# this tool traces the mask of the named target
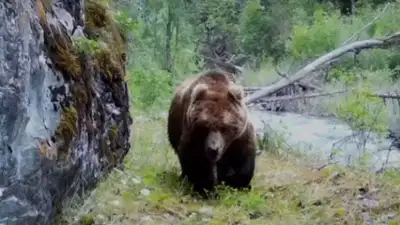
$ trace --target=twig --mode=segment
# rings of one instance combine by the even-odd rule
[[[400,43],[400,32],[396,32],[396,33],[388,37],[381,39],[374,39],[354,42],[334,50],[320,57],[309,64],[293,75],[288,78],[279,80],[279,81],[267,87],[248,96],[246,96],[245,101],[248,104],[253,102],[265,96],[267,96],[276,92],[288,85],[289,85],[309,75],[319,67],[324,64],[349,52],[354,51],[360,51],[365,49],[378,48],[386,48]]]

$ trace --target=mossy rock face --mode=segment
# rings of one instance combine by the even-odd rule
[[[60,102],[62,109],[62,120],[56,131],[53,139],[59,144],[60,153],[58,159],[60,163],[66,163],[75,160],[76,142],[79,142],[79,135],[87,135],[87,142],[99,156],[102,163],[102,168],[107,168],[115,166],[122,161],[123,157],[130,147],[130,143],[126,143],[129,138],[129,127],[132,122],[129,112],[129,105],[127,89],[123,79],[125,75],[126,47],[119,29],[106,5],[99,1],[87,0],[84,6],[85,17],[84,38],[90,39],[90,43],[98,42],[101,49],[91,52],[77,52],[72,34],[68,33],[67,29],[59,24],[56,28],[48,19],[44,20],[43,11],[48,10],[43,2],[38,4],[38,12],[41,24],[45,32],[45,45],[48,54],[56,69],[60,71],[67,82],[71,96]],[[106,148],[103,142],[103,138],[108,138]]]
[[[126,49],[124,38],[111,13],[106,6],[94,0],[34,0],[30,1],[0,1],[0,36],[2,47],[0,51],[0,117],[0,156],[0,184],[1,188],[0,209],[0,220],[5,224],[45,225],[58,223],[53,221],[63,205],[68,207],[69,197],[88,191],[113,168],[121,164],[130,147],[130,128],[132,121],[129,111],[129,103],[127,86],[124,80],[125,75]]]
[[[19,172],[18,176],[10,174],[26,184],[32,185],[32,190],[37,189],[44,200],[31,199],[29,207],[38,211],[46,209],[44,219],[32,220],[32,225],[38,220],[42,224],[54,224],[51,220],[58,213],[66,199],[72,195],[91,188],[113,168],[120,165],[131,147],[130,138],[130,128],[132,121],[129,111],[129,100],[127,86],[125,82],[126,44],[118,26],[107,6],[95,0],[76,1],[66,0],[34,0],[31,4],[27,4],[28,11],[23,11],[17,3],[4,6],[0,3],[0,13],[13,13],[13,20],[19,22],[19,34],[13,34],[15,38],[22,34],[32,32],[31,36],[12,46],[18,46],[25,51],[36,57],[28,62],[36,60],[42,63],[21,84],[29,83],[27,89],[39,86],[44,92],[29,98],[30,91],[21,88],[20,92],[26,92],[28,103],[36,107],[33,116],[27,112],[30,121],[47,116],[40,113],[49,109],[59,118],[52,121],[52,128],[45,134],[32,138],[31,145],[37,148],[32,147],[31,153],[35,156],[21,156],[29,159],[31,164],[35,164],[35,169],[26,174]],[[47,109],[40,109],[43,96],[49,91],[50,95]],[[34,130],[48,129],[47,124],[29,128],[29,135],[35,134]],[[34,44],[26,45],[22,42],[28,40],[38,40]],[[61,86],[46,86],[50,81],[57,82]],[[77,42],[77,37],[90,41]],[[6,7],[15,7],[10,11],[2,10]],[[85,44],[77,51],[78,44]],[[21,29],[22,25],[26,26],[31,29]],[[92,47],[95,51],[86,51]],[[35,196],[28,192],[26,196]],[[10,159],[13,166],[15,159]]]

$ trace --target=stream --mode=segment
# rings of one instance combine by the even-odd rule
[[[270,132],[277,132],[284,137],[285,143],[294,149],[307,154],[317,155],[326,162],[330,157],[333,148],[340,149],[331,159],[335,162],[344,165],[352,164],[358,160],[364,149],[369,153],[367,157],[363,157],[364,165],[376,171],[382,168],[385,164],[385,168],[392,167],[400,167],[400,150],[391,146],[392,140],[385,138],[380,138],[375,134],[371,133],[366,137],[365,148],[356,146],[361,141],[356,141],[353,137],[353,132],[349,126],[340,120],[332,118],[324,118],[285,112],[286,113],[277,113],[250,109],[250,119],[254,125],[257,131],[261,133],[265,128],[264,121],[273,130]]]

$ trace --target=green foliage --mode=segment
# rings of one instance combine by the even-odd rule
[[[236,6],[235,1],[229,0],[222,0],[218,1],[210,0],[203,1],[199,1],[198,3],[195,3],[198,8],[193,8],[200,13],[193,15],[197,15],[196,22],[201,22],[201,25],[205,27],[210,29],[214,29],[222,33],[224,32],[228,33],[232,33],[237,32],[238,16],[238,12]]]
[[[117,11],[114,16],[114,18],[116,22],[122,30],[123,34],[127,34],[135,29],[137,25],[137,21],[133,19],[126,13],[122,11]]]
[[[400,185],[400,170],[398,169],[391,168],[393,169],[389,169],[385,170],[382,176],[382,178],[386,181],[390,181],[396,183],[398,185]]]
[[[373,132],[379,135],[383,135],[386,134],[388,126],[388,114],[384,106],[383,100],[380,98],[375,96],[372,90],[370,85],[364,84],[361,88],[354,90],[346,99],[346,100],[338,105],[337,110],[339,118],[347,122],[352,129],[357,132]]]
[[[132,98],[136,107],[145,110],[153,109],[155,106],[159,110],[164,108],[166,101],[168,101],[172,91],[171,79],[171,75],[161,70],[143,69],[132,69],[129,73],[130,78],[128,81],[130,88]]]
[[[133,41],[129,43],[129,56],[128,70],[130,71],[128,80],[135,108],[148,110],[156,108],[165,108],[173,89],[183,78],[204,68],[202,54],[212,56],[211,52],[225,51],[228,56],[242,54],[248,56],[247,64],[255,61],[258,69],[265,65],[258,65],[274,59],[272,63],[286,64],[289,59],[298,63],[321,55],[336,48],[364,26],[382,10],[383,6],[360,5],[355,16],[341,17],[339,8],[328,1],[319,2],[303,0],[264,1],[252,0],[239,3],[235,0],[225,0],[221,1],[209,0],[195,1],[173,0],[164,1],[156,0],[149,0],[145,2],[129,1],[119,2],[114,18],[123,30],[133,36]],[[398,52],[378,49],[362,52],[354,59],[353,55],[346,56],[329,72],[326,80],[330,82],[345,81],[346,86],[358,82],[362,82],[364,74],[377,77],[380,71],[391,69],[393,74],[382,73],[382,79],[395,79],[398,73]],[[399,14],[398,6],[393,5],[372,25],[363,31],[353,40],[379,37],[400,29],[398,22]],[[350,109],[340,108],[342,114],[349,120],[350,115],[354,114],[355,118],[365,116],[357,113],[360,107],[349,99],[344,104],[349,104]],[[268,77],[273,71],[273,64],[264,71],[257,73],[257,82],[271,82]],[[367,125],[352,124],[365,130]],[[171,64],[170,70],[165,66]],[[368,125],[371,121],[362,122]],[[250,75],[245,79],[251,79]]]
[[[83,36],[79,37],[75,37],[73,40],[74,48],[77,53],[83,53],[91,55],[94,55],[100,52],[101,50],[100,43],[96,40],[92,40],[87,38]]]
[[[337,45],[339,38],[340,22],[338,13],[329,14],[321,8],[314,11],[314,21],[312,25],[298,23],[294,25],[293,30],[292,39],[289,45],[290,51],[295,59],[304,59],[317,57],[329,51],[334,49]]]
[[[327,77],[327,81],[337,81],[342,80],[346,86],[353,84],[361,78],[360,76],[359,69],[354,67],[355,66],[347,65],[343,65],[343,66],[332,68],[329,72]]]
[[[282,133],[278,133],[278,132],[268,128],[266,124],[264,124],[264,128],[262,133],[257,139],[257,145],[258,150],[271,153],[274,154],[279,154],[281,150],[285,149],[284,142],[284,136]]]
[[[241,16],[240,30],[241,32],[239,36],[239,45],[243,51],[256,57],[260,58],[270,56],[276,60],[279,60],[286,53],[284,43],[285,45],[284,35],[286,26],[289,26],[282,21],[289,21],[287,17],[287,11],[281,4],[277,3],[272,4],[267,8],[261,5],[260,0],[249,0],[246,5]],[[277,20],[278,16],[281,19]]]
[[[92,225],[96,222],[95,221],[92,215],[87,214],[82,216],[81,217],[79,221],[79,225]]]

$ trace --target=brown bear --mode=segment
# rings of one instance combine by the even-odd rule
[[[178,157],[182,172],[181,177],[187,177],[189,182],[193,184],[195,190],[201,192],[214,190],[215,186],[223,182],[229,186],[240,189],[247,188],[251,189],[250,183],[254,175],[256,151],[255,130],[248,117],[247,107],[244,102],[244,92],[241,86],[235,84],[226,73],[218,70],[209,70],[198,75],[187,79],[176,88],[170,107],[168,117],[168,137],[171,145]]]

